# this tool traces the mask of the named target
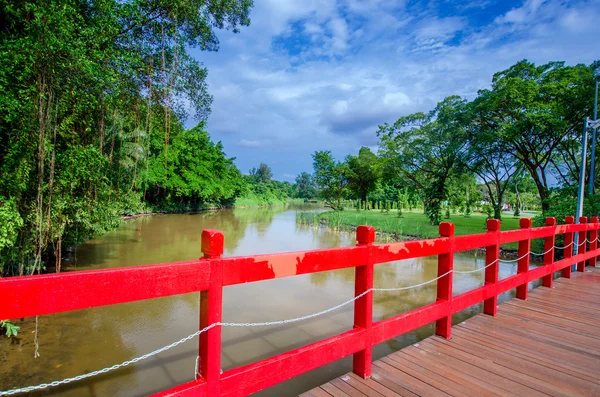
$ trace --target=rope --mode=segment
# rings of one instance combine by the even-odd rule
[[[560,249],[565,249],[569,247],[574,244],[574,241],[571,242],[571,243],[567,245],[562,247],[560,246],[555,246],[555,248]]]
[[[246,323],[214,323],[183,338],[171,344],[143,355],[103,369],[53,382],[4,391],[0,391],[0,397],[13,395],[35,391],[70,383],[85,379],[119,369],[149,358],[182,344],[217,326],[230,327],[257,327],[289,324],[305,320],[326,314],[336,310],[353,302],[371,292],[385,292],[406,290],[420,287],[434,282],[448,275],[453,272],[459,274],[465,274],[474,273],[485,269],[500,261],[500,259],[497,259],[483,267],[472,270],[466,271],[451,270],[433,279],[414,285],[402,287],[388,288],[372,288],[367,290],[351,299],[325,310],[305,316],[289,319],[268,322]],[[564,247],[553,247],[542,253],[537,253],[532,251],[514,260],[502,260],[502,262],[515,263],[530,254],[539,256],[547,254],[554,248],[565,249],[575,243],[571,242],[570,244]],[[198,357],[195,366],[195,375],[198,371]],[[580,246],[591,241],[587,240],[577,245]],[[595,239],[600,242],[600,236]]]
[[[548,253],[554,249],[554,247],[552,247],[546,251],[542,253],[538,253],[531,251],[529,252],[533,255],[540,256],[542,256]]]
[[[85,379],[119,369],[149,358],[182,344],[217,326],[232,327],[247,327],[268,326],[288,324],[305,320],[329,313],[351,303],[373,291],[397,291],[417,288],[436,281],[452,272],[452,270],[434,279],[418,284],[410,286],[395,288],[371,288],[356,296],[342,303],[328,309],[312,314],[295,318],[277,321],[253,323],[214,323],[183,338],[171,344],[143,355],[121,363],[85,374],[48,383],[43,383],[39,385],[26,387],[4,391],[0,391],[0,396],[8,396],[35,391],[70,383]],[[196,360],[196,374],[198,366],[198,360]]]
[[[7,396],[39,390],[45,389],[49,387],[55,387],[64,384],[66,384],[85,379],[111,371],[128,366],[151,357],[168,350],[190,340],[214,327],[219,323],[215,323],[208,326],[171,344],[146,354],[118,364],[85,374],[48,383],[43,383],[36,386],[30,386],[22,388],[5,391],[0,391],[0,396]]]
[[[512,263],[518,262],[520,260],[524,258],[530,254],[530,252],[527,253],[520,257],[512,260],[501,260],[501,262]]]
[[[376,292],[395,291],[399,291],[406,290],[423,286],[429,284],[442,278],[446,276],[451,273],[452,273],[452,270],[449,271],[433,279],[416,285],[404,287],[390,288],[372,288],[371,290]]]
[[[474,273],[485,269],[491,266],[500,260],[498,258],[491,262],[491,263],[483,267],[468,271],[462,271],[454,270],[455,273],[460,274],[465,274]]]

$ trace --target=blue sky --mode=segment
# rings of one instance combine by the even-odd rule
[[[236,157],[236,163],[243,173],[263,161],[272,167],[275,179],[292,181],[299,172],[312,170],[311,154],[316,150],[331,150],[339,160],[349,153],[356,154],[361,146],[377,147],[376,126],[413,112],[430,110],[436,102],[454,93],[472,100],[478,89],[489,87],[493,73],[504,69],[525,58],[536,63],[563,60],[569,64],[588,63],[600,57],[600,0],[451,1],[325,0],[255,0],[251,25],[237,34],[226,31],[219,31],[220,51],[211,53],[192,50],[192,54],[207,66],[209,91],[215,97],[207,126],[213,140],[222,141],[227,155]]]

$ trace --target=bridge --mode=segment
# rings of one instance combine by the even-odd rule
[[[440,238],[375,245],[375,228],[361,225],[356,231],[357,245],[352,247],[241,257],[223,257],[225,236],[218,230],[204,230],[201,237],[202,259],[192,261],[142,266],[0,279],[0,318],[7,319],[49,314],[200,291],[200,314],[198,331],[168,345],[139,357],[72,378],[0,392],[0,396],[15,395],[78,381],[134,364],[198,337],[197,379],[155,394],[159,396],[243,396],[251,394],[347,356],[353,355],[353,372],[308,392],[305,396],[488,395],[598,395],[598,356],[600,352],[597,308],[600,295],[600,274],[596,271],[586,272],[586,265],[594,268],[599,254],[598,217],[583,218],[575,225],[573,217],[567,217],[564,225],[556,225],[555,218],[547,218],[545,227],[532,228],[531,219],[520,219],[520,230],[501,231],[499,220],[487,220],[487,233],[455,237],[453,224],[445,222],[439,226]],[[222,323],[222,299],[224,286],[333,270],[355,267],[355,295],[323,311],[292,319],[259,323]],[[221,331],[223,327],[251,327],[294,323],[329,313],[349,304],[354,304],[354,326],[346,332],[261,361],[221,372]],[[417,285],[382,288],[372,284],[376,264],[434,255],[438,258],[438,277]],[[435,302],[381,321],[373,322],[373,292],[396,291],[419,287],[430,283],[437,283],[437,298]],[[373,363],[372,346],[434,322],[435,336]],[[485,266],[469,271],[460,271],[453,268],[454,253],[481,248],[485,250]],[[516,274],[499,280],[500,245],[518,243]],[[464,293],[453,295],[453,274],[484,271],[484,285]],[[452,327],[452,314],[482,302],[484,313]],[[498,307],[498,295],[516,289],[516,298]],[[543,251],[531,251],[532,240],[543,239]],[[528,283],[541,279],[542,288],[530,291]],[[542,257],[541,266],[530,266],[531,257]],[[573,264],[580,275],[572,275]]]

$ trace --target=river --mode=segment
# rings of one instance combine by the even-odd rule
[[[198,326],[198,293],[38,317],[39,358],[34,359],[35,322],[33,318],[14,320],[21,328],[17,338],[0,338],[0,390],[33,385],[83,374],[131,359],[171,343],[196,331]],[[78,246],[63,264],[65,271],[108,268],[197,259],[200,255],[200,235],[204,228],[222,229],[225,236],[225,256],[258,254],[355,245],[354,235],[295,224],[295,212],[307,208],[285,209],[237,209],[193,214],[161,215],[128,220],[118,229]],[[351,298],[354,288],[354,268],[224,287],[223,316],[225,322],[261,322],[304,316],[336,305]],[[36,395],[92,397],[103,396],[144,396],[193,379],[198,341],[194,339],[150,359],[100,376],[47,390]],[[257,328],[223,328],[222,367],[227,369],[246,364],[344,332],[352,327],[353,307],[349,305],[332,313],[295,324]],[[420,283],[437,277],[437,257],[429,257],[377,265],[375,273],[375,287],[393,287]],[[379,292],[374,295],[374,321],[386,318],[435,301],[436,283],[419,288],[398,292]],[[256,394],[262,396],[293,396],[325,382],[352,369],[349,357]],[[374,358],[380,357],[433,334],[433,326],[429,325],[374,347]],[[454,291],[455,295],[483,284],[483,271],[469,274],[455,274]],[[470,270],[484,265],[483,256],[455,255],[455,269]],[[456,315],[454,321],[459,322],[481,311],[478,305]],[[516,272],[514,264],[501,264],[501,279]]]

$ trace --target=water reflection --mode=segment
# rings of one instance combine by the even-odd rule
[[[196,331],[198,326],[198,293],[47,316],[39,317],[40,358],[33,360],[33,333],[35,326],[33,319],[16,321],[22,328],[18,339],[12,341],[4,338],[0,342],[0,390],[45,382],[85,373],[124,361],[161,347]],[[241,255],[354,245],[354,237],[348,233],[334,233],[322,228],[296,225],[294,210],[249,209],[188,215],[164,215],[130,220],[117,230],[77,247],[66,270],[104,268],[194,259],[200,256],[200,234],[204,228],[218,228],[224,231],[226,255]],[[227,287],[224,291],[223,314],[224,322],[250,322],[273,321],[303,316],[328,308],[351,298],[354,290],[354,268]],[[37,395],[68,396],[143,396],[193,379],[197,347],[196,339],[138,364],[98,377],[43,392]],[[268,327],[223,329],[222,367],[226,369],[247,364],[352,329],[353,307],[349,305],[330,314],[293,324]],[[374,286],[385,288],[418,284],[437,277],[437,258],[429,257],[377,265]],[[435,301],[436,283],[415,289],[395,292],[377,292],[374,296],[374,320],[384,319]],[[350,359],[345,359],[260,393],[263,397],[295,395],[350,370]],[[374,349],[374,356],[378,357],[430,335],[434,330],[431,325],[380,345]],[[458,294],[483,284],[483,271],[465,275],[455,275],[454,292]],[[454,266],[462,271],[484,266],[484,257],[456,255]],[[515,273],[515,265],[501,264],[501,278]],[[478,311],[477,306],[455,316],[455,321],[460,321]]]

